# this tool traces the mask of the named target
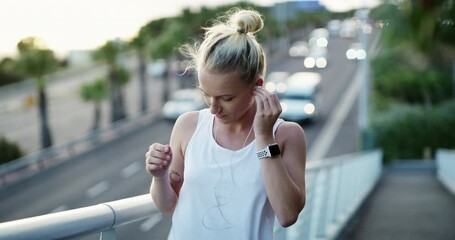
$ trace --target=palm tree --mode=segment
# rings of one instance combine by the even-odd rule
[[[101,61],[106,63],[108,67],[108,71],[110,92],[111,108],[112,109],[111,120],[113,122],[126,118],[126,113],[124,103],[122,97],[121,90],[119,84],[119,80],[117,74],[118,73],[117,69],[119,68],[118,59],[122,49],[121,43],[117,41],[108,41],[98,49],[94,51],[93,56],[94,60]]]
[[[134,48],[136,51],[138,59],[138,69],[140,85],[140,108],[142,113],[146,112],[148,108],[148,93],[146,69],[147,49],[148,49],[149,35],[145,27],[142,27],[139,31],[137,36],[131,41],[130,46]]]
[[[102,101],[107,98],[108,92],[108,81],[104,78],[98,78],[94,82],[82,84],[79,92],[82,99],[87,102],[93,102],[94,106],[94,118],[92,127],[92,131],[96,131],[100,128],[101,116],[102,111],[101,106]]]
[[[37,84],[38,106],[41,134],[41,144],[42,148],[46,148],[52,146],[52,140],[48,117],[47,105],[46,80],[48,75],[56,70],[58,65],[56,57],[54,55],[53,51],[45,47],[41,39],[34,37],[29,37],[20,41],[17,46],[19,53],[19,57],[16,63],[16,67],[20,73],[27,77],[33,78]]]
[[[163,102],[166,102],[169,98],[170,93],[171,89],[170,90],[171,68],[171,62],[176,53],[177,48],[176,47],[185,41],[188,35],[187,30],[184,25],[179,21],[169,21],[166,28],[166,31],[156,38],[153,43],[151,49],[151,56],[157,59],[161,58],[166,60],[166,67],[164,79],[164,83]]]

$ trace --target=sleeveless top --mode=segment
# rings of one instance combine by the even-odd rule
[[[177,240],[272,240],[275,215],[267,197],[259,161],[256,155],[256,141],[254,140],[242,149],[235,151],[219,146],[214,139],[212,134],[214,115],[210,113],[209,109],[204,109],[199,112],[198,122],[195,131],[188,144],[185,155],[184,181],[180,192],[178,201],[172,217],[172,225],[168,239]],[[273,128],[274,135],[279,125],[284,120],[278,119]]]

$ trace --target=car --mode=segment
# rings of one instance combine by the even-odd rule
[[[309,69],[316,68],[322,69],[327,67],[327,49],[322,47],[314,47],[312,48],[311,48],[308,55],[304,60],[304,66]]]
[[[297,41],[293,43],[289,49],[289,56],[292,57],[303,57],[307,56],[308,52],[308,43],[304,41]]]
[[[325,28],[316,28],[311,31],[309,35],[309,41],[308,39],[309,46],[310,48],[317,47],[324,48],[328,46],[328,42],[330,34],[328,30]]]
[[[192,111],[196,111],[204,108],[207,106],[204,100],[200,89],[194,88],[187,88],[185,89],[180,89],[176,91],[172,94],[170,99],[164,104],[162,111],[163,118],[167,120],[175,120],[181,115],[186,112]]]
[[[265,83],[264,85],[265,89],[269,91],[269,92],[276,93],[279,95],[286,91],[286,79],[290,76],[289,72],[283,71],[276,71],[270,73],[266,75],[265,79]]]
[[[352,43],[349,48],[346,52],[346,58],[350,60],[362,60],[366,58],[367,54],[362,44],[357,42],[356,43]]]
[[[308,121],[313,121],[317,118],[319,111],[319,97],[318,93],[320,88],[321,74],[316,72],[295,72],[287,80],[287,89],[280,97],[280,103],[282,110],[280,117],[286,120],[301,123]]]

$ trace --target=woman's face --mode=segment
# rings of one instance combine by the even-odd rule
[[[205,101],[209,107],[212,114],[215,114],[216,118],[225,123],[235,121],[245,114],[250,108],[254,102],[253,91],[254,84],[248,85],[240,79],[240,75],[236,72],[222,74],[214,72],[206,71],[203,67],[199,71],[199,86],[203,94]]]

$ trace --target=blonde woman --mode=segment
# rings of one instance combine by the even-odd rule
[[[169,144],[153,143],[146,154],[146,169],[153,177],[150,189],[151,195],[157,207],[164,213],[172,216],[172,227],[168,238],[176,240],[187,239],[272,240],[275,216],[283,227],[287,227],[295,223],[305,204],[305,183],[306,141],[304,132],[300,125],[280,119],[281,108],[278,97],[262,88],[265,74],[266,62],[264,51],[256,39],[254,34],[263,28],[262,16],[254,10],[235,9],[227,12],[225,16],[226,22],[219,22],[207,28],[203,42],[199,44],[182,46],[181,51],[191,58],[191,66],[196,71],[200,90],[209,108],[198,111],[185,113],[176,120]]]

